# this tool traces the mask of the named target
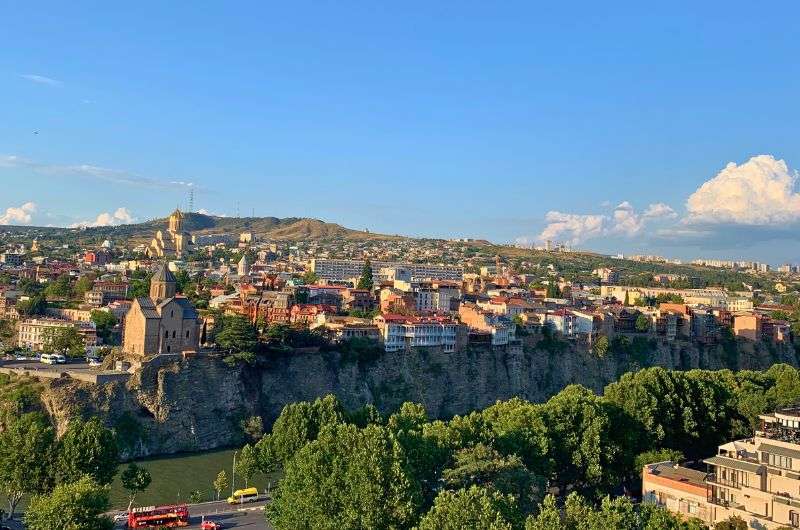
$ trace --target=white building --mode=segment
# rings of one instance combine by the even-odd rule
[[[386,351],[390,352],[419,347],[442,347],[444,352],[455,352],[457,323],[445,317],[420,317],[389,314],[383,314],[375,317],[374,322],[378,327]]]

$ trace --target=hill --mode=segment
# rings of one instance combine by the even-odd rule
[[[359,240],[387,240],[402,239],[402,236],[391,236],[349,229],[337,224],[309,218],[245,217],[221,217],[197,213],[185,213],[184,229],[194,234],[228,234],[237,235],[242,232],[252,232],[260,238],[284,240],[328,240],[332,239]],[[161,218],[140,223],[115,226],[76,228],[39,227],[23,226],[0,226],[0,231],[15,234],[28,234],[47,239],[75,240],[82,244],[89,244],[109,239],[120,241],[125,240],[133,244],[142,243],[151,239],[157,230],[164,230],[167,225],[167,218]]]

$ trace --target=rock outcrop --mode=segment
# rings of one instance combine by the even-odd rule
[[[645,364],[679,369],[706,368],[762,369],[778,361],[798,365],[793,348],[738,343],[734,351],[719,346],[703,348],[688,343],[658,344],[644,356],[609,354],[600,360],[584,348],[566,344],[549,351],[528,343],[524,348],[470,348],[454,353],[423,351],[386,353],[376,360],[365,362],[351,361],[336,352],[286,354],[265,360],[255,367],[240,365],[231,369],[216,355],[147,364],[135,373],[127,383],[92,385],[67,379],[47,383],[41,401],[61,434],[72,417],[98,415],[119,432],[126,458],[211,449],[243,443],[242,421],[259,415],[269,427],[287,403],[315,398],[330,393],[337,395],[346,407],[353,409],[371,402],[386,414],[408,400],[424,403],[431,417],[445,418],[484,407],[500,399],[518,396],[531,401],[544,401],[569,384],[580,383],[598,392],[624,372]]]

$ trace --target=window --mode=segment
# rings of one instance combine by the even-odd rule
[[[164,338],[169,338],[169,332],[170,331],[166,330],[164,336]]]
[[[800,515],[798,512],[794,511],[790,511],[789,513],[789,517],[790,523],[793,527],[800,527]]]
[[[187,330],[185,335],[187,339],[188,338],[189,338],[190,333],[189,330]]]
[[[176,336],[176,332],[174,329],[172,333],[172,338],[175,338]]]

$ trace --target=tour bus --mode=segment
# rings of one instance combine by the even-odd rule
[[[188,506],[184,504],[174,505],[139,507],[132,509],[128,515],[128,528],[133,529],[148,528],[146,529],[184,527],[189,525],[189,515]]]
[[[228,497],[227,502],[232,505],[250,502],[254,502],[258,500],[258,490],[254,486],[249,488],[236,490],[232,496]]]

